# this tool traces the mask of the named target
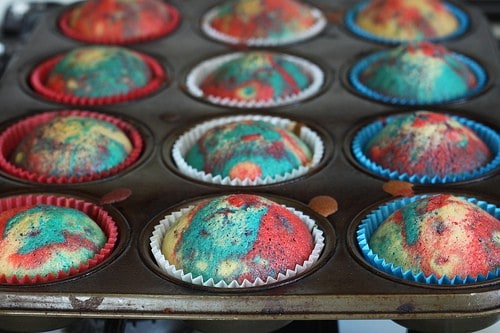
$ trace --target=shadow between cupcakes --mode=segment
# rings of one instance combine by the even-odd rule
[[[271,200],[311,219],[314,221],[314,227],[318,229],[323,235],[323,246],[318,258],[311,266],[291,277],[286,279],[267,284],[243,287],[224,287],[203,285],[198,281],[200,277],[196,278],[196,283],[182,280],[168,274],[159,267],[151,248],[152,236],[166,216],[190,210],[192,206],[204,200],[236,193],[225,193],[227,194],[211,195],[186,200],[173,207],[166,209],[151,220],[144,228],[139,238],[140,242],[138,249],[144,261],[148,268],[162,278],[173,283],[189,288],[214,292],[254,292],[278,287],[294,283],[312,274],[323,266],[332,256],[336,246],[336,238],[334,229],[327,219],[321,216],[303,204],[294,200],[281,197],[269,194],[263,194],[260,196]],[[257,195],[261,195],[258,193],[251,193]]]

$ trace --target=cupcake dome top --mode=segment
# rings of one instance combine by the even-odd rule
[[[321,31],[326,22],[321,12],[300,1],[292,0],[238,0],[234,1],[227,1],[206,14],[203,26],[207,34],[222,41],[234,44],[259,45],[273,45],[286,44],[313,36]]]
[[[87,0],[69,9],[62,21],[63,32],[77,39],[99,43],[125,44],[125,43],[156,38],[167,33],[177,25],[179,19],[177,10],[163,1],[159,0]]]
[[[134,51],[119,47],[101,46],[83,46],[70,51],[63,56],[55,65],[48,74],[45,85],[49,89],[55,92],[74,96],[95,98],[127,94],[135,90],[146,86],[152,78],[152,71],[144,59]]]
[[[32,280],[38,275],[44,277],[50,274],[57,276],[60,271],[68,272],[72,269],[79,269],[79,265],[84,265],[98,253],[106,242],[106,236],[97,223],[81,211],[71,208],[39,204],[41,205],[13,208],[9,209],[0,213],[0,262],[0,274],[9,278],[16,275],[19,280],[27,276]]]
[[[259,103],[278,103],[285,100],[291,100],[308,90],[317,90],[311,87],[317,84],[318,79],[313,76],[311,69],[296,59],[283,54],[265,51],[252,51],[235,55],[209,69],[204,77],[200,79],[199,88],[202,94],[223,103],[231,104],[240,102],[244,104]]]
[[[362,65],[358,64],[356,77],[351,77],[356,88],[361,89],[368,95],[375,98],[389,101],[394,100],[414,104],[430,104],[456,100],[467,97],[474,91],[478,90],[480,85],[476,73],[470,66],[470,62],[464,57],[450,51],[442,45],[426,42],[417,42],[403,45],[389,50],[385,50],[368,57],[369,60],[361,61]]]
[[[132,145],[126,134],[115,125],[107,121],[89,117],[68,115],[55,117],[49,121],[40,125],[30,132],[26,136],[18,145],[10,157],[11,163],[23,169],[42,175],[64,176],[69,177],[78,177],[95,174],[110,170],[124,161],[132,150]]]
[[[488,147],[476,133],[450,116],[434,112],[420,111],[414,113],[395,116],[368,142],[365,149],[367,157],[382,167],[411,175],[427,176],[431,178],[436,176],[443,177],[456,174],[465,174],[486,165],[491,160],[492,155]]]
[[[410,270],[415,275],[421,272],[427,276],[434,275],[439,279],[443,276],[453,279],[456,275],[463,279],[468,276],[475,277],[479,275],[486,276],[492,271],[495,275],[500,266],[500,221],[477,206],[461,198],[446,194],[441,194],[419,199],[404,206],[393,213],[375,230],[368,243],[374,254],[396,268],[400,266],[403,272]]]
[[[269,177],[273,178],[279,175],[284,175],[302,166],[306,166],[311,162],[312,153],[309,147],[298,137],[292,132],[285,128],[276,126],[268,122],[262,121],[247,120],[245,121],[237,121],[220,125],[210,129],[199,138],[197,142],[187,153],[186,160],[188,164],[198,170],[202,170],[215,176],[228,177],[242,180],[248,178],[252,179]]]
[[[198,204],[191,210],[179,217],[177,222],[167,231],[162,243],[162,253],[168,261],[178,269],[183,269],[185,274],[192,273],[193,277],[202,275],[204,280],[213,279],[216,283],[221,280],[229,284],[233,281],[254,281],[258,278],[265,282],[268,277],[277,278],[279,273],[283,274],[288,270],[294,270],[310,257],[314,246],[312,235],[302,220],[288,209],[268,199],[259,196],[247,194],[233,194],[205,200]]]
[[[408,41],[424,40],[433,39],[446,36],[455,32],[459,27],[459,22],[453,13],[446,7],[442,1],[436,0],[370,0],[366,6],[357,13],[356,20],[356,24],[361,28],[378,37]]]

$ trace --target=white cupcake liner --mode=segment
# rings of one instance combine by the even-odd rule
[[[367,262],[374,268],[392,276],[408,281],[438,285],[460,285],[477,283],[498,278],[500,275],[500,267],[494,271],[490,271],[486,276],[482,275],[475,277],[469,275],[464,278],[457,276],[447,276],[445,275],[440,278],[433,274],[427,276],[421,272],[417,273],[411,270],[403,270],[401,266],[397,266],[390,262],[388,262],[374,253],[369,245],[369,241],[376,230],[393,212],[415,201],[430,196],[428,195],[418,195],[411,197],[403,198],[392,201],[380,206],[364,217],[357,228],[356,237],[361,253]],[[471,197],[460,197],[471,203],[476,205],[491,215],[498,219],[500,218],[500,208],[491,203]]]
[[[258,277],[254,282],[245,279],[241,284],[235,280],[229,283],[222,280],[217,282],[212,278],[204,280],[202,276],[193,276],[192,273],[177,268],[168,261],[161,252],[161,247],[164,236],[171,226],[183,215],[191,211],[196,205],[192,205],[186,208],[183,208],[166,216],[154,227],[152,235],[150,238],[150,245],[152,253],[161,271],[168,276],[188,283],[207,287],[224,288],[250,288],[254,287],[265,286],[290,279],[312,268],[319,258],[325,245],[325,240],[323,231],[318,228],[315,221],[310,217],[301,212],[289,207],[282,205],[287,209],[300,218],[310,231],[313,237],[314,247],[308,259],[301,265],[297,264],[293,270],[287,270],[285,274],[279,273],[277,277],[269,277],[264,281]]]
[[[211,25],[212,20],[217,16],[220,6],[216,6],[203,15],[201,25],[202,30],[208,37],[221,42],[234,45],[244,45],[254,47],[271,47],[285,45],[306,40],[315,36],[322,32],[327,25],[327,21],[323,13],[318,8],[310,7],[312,16],[316,19],[316,23],[310,28],[304,31],[296,33],[295,35],[278,39],[274,37],[262,38],[238,38],[221,32],[213,28]]]
[[[246,52],[236,52],[219,56],[203,61],[192,69],[188,74],[186,80],[186,86],[189,93],[195,97],[205,100],[213,104],[230,107],[247,108],[258,108],[273,107],[287,105],[310,98],[318,92],[322,86],[325,80],[323,71],[315,64],[305,59],[293,55],[277,53],[286,60],[291,62],[300,67],[309,74],[312,80],[311,84],[299,93],[275,99],[267,100],[253,100],[249,101],[236,99],[224,98],[212,95],[207,95],[200,89],[200,85],[207,76],[224,64],[228,62],[244,56]]]
[[[229,177],[223,177],[202,171],[194,168],[188,164],[184,157],[192,146],[193,147],[200,137],[210,129],[220,125],[236,121],[242,121],[251,120],[268,122],[279,127],[286,128],[291,128],[297,123],[288,119],[270,116],[248,115],[242,115],[219,118],[201,123],[179,137],[174,144],[172,148],[172,157],[179,171],[183,174],[191,178],[214,184],[234,186],[251,186],[272,184],[289,180],[302,176],[317,166],[324,155],[324,143],[317,133],[302,125],[299,136],[312,151],[312,159],[308,166],[301,166],[288,173],[271,177],[251,179],[232,179]]]

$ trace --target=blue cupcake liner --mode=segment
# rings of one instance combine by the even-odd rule
[[[367,1],[357,4],[347,11],[344,18],[346,28],[356,35],[365,39],[385,44],[394,45],[413,41],[415,40],[410,40],[395,38],[382,37],[374,34],[362,28],[356,24],[356,20],[358,13],[371,3]],[[459,37],[468,31],[470,24],[470,19],[468,14],[460,8],[450,3],[446,2],[443,5],[457,18],[458,24],[458,28],[452,33],[444,36],[424,39],[424,40],[432,42],[445,42]]]
[[[430,196],[428,195],[418,195],[412,197],[404,198],[389,202],[370,212],[360,223],[357,229],[356,238],[360,249],[365,260],[372,266],[378,270],[390,275],[407,281],[438,285],[461,285],[481,282],[498,278],[500,275],[500,268],[497,268],[495,272],[491,271],[485,276],[480,274],[476,277],[468,276],[464,278],[457,276],[452,277],[444,276],[440,278],[433,274],[428,276],[421,272],[416,274],[410,270],[405,271],[399,266],[395,266],[373,253],[368,243],[371,237],[380,224],[395,211],[415,201]],[[494,217],[500,220],[500,208],[493,204],[471,197],[460,197],[471,203],[476,205]]]
[[[471,58],[459,53],[451,52],[452,55],[459,61],[466,65],[471,71],[475,77],[477,82],[476,86],[471,89],[464,95],[448,99],[444,98],[425,100],[403,98],[385,95],[368,87],[359,80],[360,74],[369,66],[380,59],[386,56],[388,50],[382,50],[367,56],[354,64],[348,73],[348,79],[353,88],[362,95],[373,100],[389,104],[409,106],[415,106],[432,105],[452,102],[456,102],[470,98],[478,94],[485,89],[488,82],[488,75],[486,71],[481,65]]]
[[[500,135],[494,130],[486,126],[466,118],[455,116],[449,116],[453,119],[459,122],[473,131],[483,140],[490,150],[492,155],[491,161],[485,165],[470,172],[466,172],[459,174],[451,174],[444,177],[403,173],[383,167],[371,160],[365,153],[367,145],[374,136],[384,128],[384,124],[382,120],[378,120],[364,127],[355,135],[351,144],[352,153],[357,162],[364,168],[371,172],[384,178],[405,181],[417,184],[441,184],[465,181],[480,177],[496,169],[500,166]],[[386,117],[385,122],[390,123],[394,117]]]

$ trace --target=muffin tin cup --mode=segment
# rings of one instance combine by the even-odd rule
[[[438,98],[425,100],[421,100],[414,98],[410,98],[386,95],[367,86],[360,80],[360,75],[366,68],[380,59],[387,55],[387,50],[378,50],[362,57],[345,69],[343,82],[353,93],[373,101],[391,105],[420,107],[427,106],[434,106],[452,103],[458,103],[467,101],[485,92],[490,86],[491,78],[486,68],[476,60],[463,54],[451,51],[451,53],[454,57],[467,66],[474,75],[477,81],[476,85],[465,94],[451,98]]]
[[[163,3],[168,12],[171,19],[170,21],[164,23],[164,25],[158,28],[156,32],[140,36],[125,37],[109,36],[100,37],[92,36],[85,36],[72,28],[69,22],[72,13],[77,7],[77,5],[72,6],[65,10],[59,19],[58,26],[62,34],[72,39],[83,42],[95,44],[116,45],[125,45],[150,41],[164,37],[173,32],[178,26],[181,20],[181,14],[175,7],[167,3]]]
[[[58,103],[79,106],[95,106],[115,104],[140,99],[156,92],[159,88],[167,82],[167,75],[165,70],[162,66],[159,61],[150,56],[143,53],[137,53],[146,63],[152,71],[152,77],[150,81],[142,87],[137,88],[125,94],[121,94],[99,97],[78,96],[55,91],[46,86],[46,81],[51,71],[54,67],[64,56],[64,54],[60,54],[49,58],[39,64],[29,75],[29,83],[34,92],[47,99]]]
[[[287,181],[298,178],[317,168],[325,154],[324,142],[318,134],[309,128],[298,123],[287,119],[272,116],[252,115],[240,115],[238,116],[230,116],[218,118],[204,122],[196,126],[179,137],[173,145],[171,152],[172,158],[179,172],[187,177],[204,182],[213,184],[233,186],[250,186],[267,185]],[[247,121],[245,120],[263,121],[268,122],[281,128],[287,128],[291,130],[297,126],[301,126],[298,135],[312,151],[312,157],[310,163],[305,166],[301,166],[282,175],[278,175],[271,177],[251,179],[249,178],[243,179],[223,177],[192,168],[185,159],[186,154],[196,143],[201,136],[209,130],[217,126],[236,121]]]
[[[275,53],[278,55],[300,67],[310,76],[311,82],[308,87],[295,94],[267,100],[243,100],[205,94],[200,85],[207,76],[225,63],[239,58],[245,55],[245,52],[235,52],[219,55],[203,61],[190,70],[186,77],[186,89],[188,93],[194,97],[208,102],[212,104],[226,107],[245,108],[251,109],[262,108],[268,108],[289,105],[308,99],[317,94],[325,83],[325,76],[322,70],[319,66],[308,60],[294,55],[282,53]]]
[[[206,280],[201,276],[194,276],[189,272],[184,272],[184,270],[173,265],[165,258],[161,251],[161,245],[164,237],[167,232],[183,214],[188,214],[195,206],[194,204],[164,216],[154,228],[150,239],[150,250],[158,266],[162,273],[170,277],[189,284],[220,289],[251,288],[267,286],[284,282],[308,271],[317,263],[325,247],[325,240],[324,233],[317,225],[315,220],[294,208],[282,205],[301,219],[310,231],[313,237],[314,247],[308,259],[300,265],[296,265],[295,269],[288,269],[285,274],[280,273],[276,276],[270,276],[264,281],[258,277],[255,281],[244,280],[241,284],[237,281],[232,281],[228,283],[222,280],[217,282],[212,278]]]
[[[445,275],[440,278],[433,274],[426,276],[423,272],[418,273],[408,270],[403,270],[400,266],[396,266],[388,262],[381,258],[372,251],[369,245],[369,241],[371,237],[380,224],[395,211],[416,200],[430,196],[427,194],[422,194],[393,200],[381,205],[364,216],[356,227],[356,240],[359,250],[366,261],[371,267],[390,276],[398,278],[402,282],[415,282],[427,285],[434,285],[455,286],[475,284],[496,279],[500,276],[500,267],[495,271],[491,271],[485,276],[480,274],[476,277],[468,276],[464,278],[457,276],[450,277]],[[489,202],[472,197],[461,197],[474,204],[496,218],[500,219],[500,208]]]
[[[12,208],[31,207],[38,205],[51,205],[76,209],[84,213],[97,223],[106,235],[107,240],[104,246],[90,259],[86,262],[81,263],[76,267],[72,267],[67,270],[61,270],[45,276],[37,275],[33,277],[27,276],[20,277],[16,276],[8,276],[5,274],[0,274],[0,284],[7,284],[15,285],[24,284],[38,284],[47,283],[60,280],[86,272],[100,264],[110,256],[114,249],[118,241],[118,228],[115,222],[109,214],[102,208],[90,202],[74,198],[54,195],[33,194],[29,195],[19,195],[0,199],[0,211],[4,211]]]
[[[327,25],[327,20],[322,11],[316,8],[310,7],[312,16],[314,17],[316,22],[307,30],[297,33],[292,36],[277,38],[270,37],[248,38],[242,38],[233,36],[222,32],[214,28],[212,24],[213,19],[217,17],[219,10],[219,6],[216,6],[203,15],[201,22],[201,28],[203,33],[211,39],[230,45],[244,45],[250,47],[275,47],[287,45],[307,40],[316,36],[322,32]]]
[[[125,121],[105,114],[88,111],[76,110],[59,111],[45,112],[40,114],[28,117],[7,128],[4,132],[0,134],[0,170],[17,179],[36,183],[51,184],[73,184],[93,181],[110,177],[125,170],[133,165],[140,158],[144,148],[144,143],[141,134],[131,125]],[[58,116],[77,116],[94,118],[100,120],[106,121],[113,124],[123,131],[129,139],[132,145],[132,149],[126,159],[118,165],[106,171],[80,176],[63,176],[39,174],[19,167],[14,164],[10,161],[10,157],[18,145],[26,135],[42,124],[46,123]]]
[[[344,25],[347,30],[359,38],[370,41],[384,44],[393,45],[409,42],[414,40],[394,38],[390,38],[374,34],[357,25],[356,20],[359,13],[369,5],[369,1],[363,1],[351,7],[346,13],[344,17]],[[454,15],[458,22],[458,28],[453,32],[444,36],[429,38],[423,38],[422,40],[434,42],[447,42],[461,37],[469,31],[471,25],[469,15],[465,10],[454,4],[444,1],[444,6]]]
[[[359,129],[350,142],[350,152],[353,156],[353,160],[369,173],[387,179],[391,179],[405,181],[417,184],[443,184],[463,182],[474,180],[484,177],[492,173],[498,169],[500,165],[500,136],[496,131],[486,126],[467,118],[450,115],[452,119],[456,120],[476,133],[477,136],[484,141],[491,153],[492,157],[490,161],[486,164],[469,172],[465,172],[461,174],[451,174],[444,177],[404,173],[385,168],[371,160],[365,153],[366,147],[372,138],[384,128],[384,122],[391,122],[391,116],[379,119]]]

